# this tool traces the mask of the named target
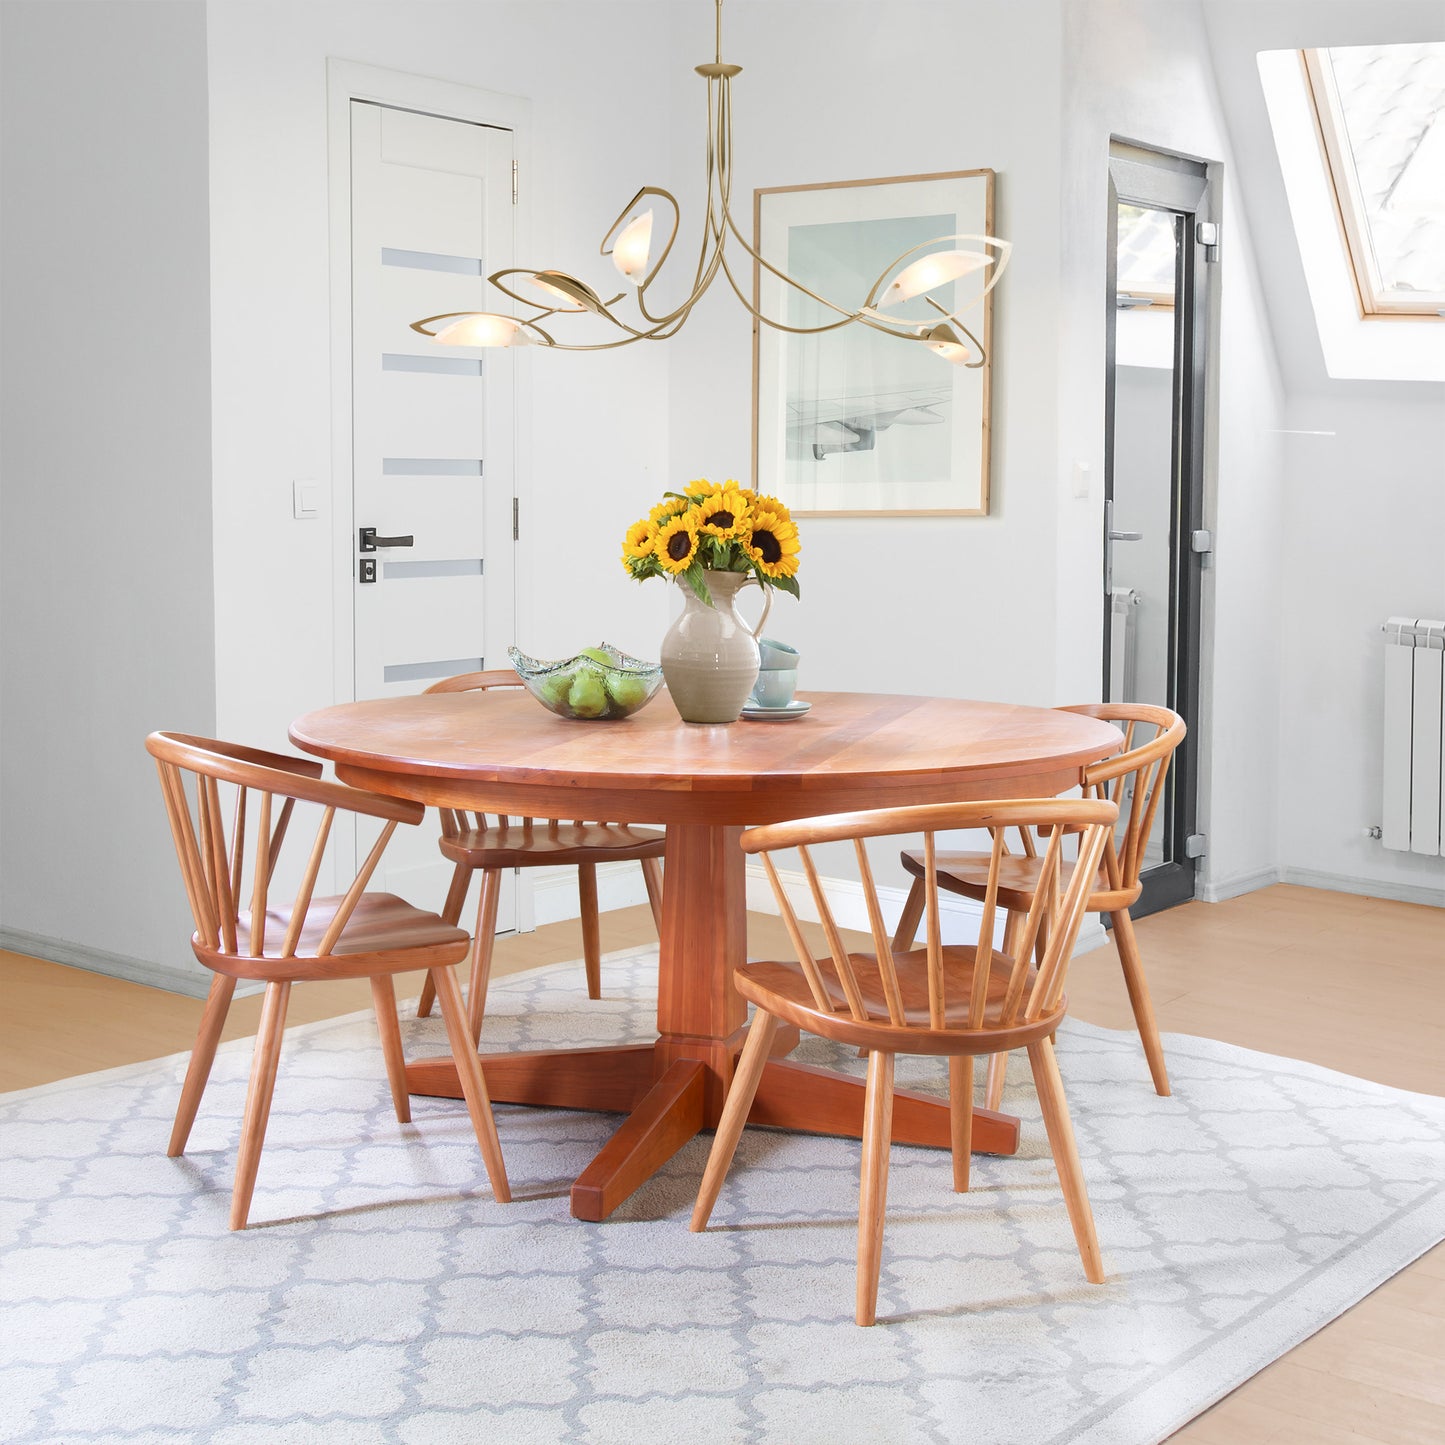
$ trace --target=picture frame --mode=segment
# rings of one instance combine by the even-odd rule
[[[953,366],[928,349],[855,323],[809,336],[754,323],[753,374],[753,482],[756,490],[784,501],[795,516],[987,516],[989,509],[993,291],[981,270],[932,293],[950,311],[964,309],[971,294],[985,293],[966,321],[984,352],[981,367]],[[911,248],[917,257],[938,237],[940,249],[965,243],[948,238],[994,236],[995,174],[991,168],[757,189],[754,193],[754,246],[773,265],[840,306],[861,307],[875,281]],[[754,262],[754,306],[790,326],[815,325],[835,314]],[[936,322],[939,313],[919,297],[890,313],[890,319]]]

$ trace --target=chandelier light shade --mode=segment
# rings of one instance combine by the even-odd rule
[[[990,235],[940,235],[912,248],[889,263],[860,304],[850,305],[826,298],[767,260],[751,245],[733,218],[732,81],[742,67],[721,61],[721,2],[715,0],[717,43],[714,61],[695,68],[707,82],[706,210],[700,253],[688,295],[670,310],[652,305],[648,294],[676,242],[681,216],[679,204],[668,190],[643,186],[618,216],[599,246],[628,288],[606,300],[583,280],[558,269],[514,268],[493,273],[488,280],[504,297],[536,313],[524,317],[495,312],[447,313],[413,322],[412,329],[442,344],[473,347],[536,345],[561,350],[587,351],[612,349],[642,341],[662,341],[676,335],[719,274],[748,311],[760,324],[797,335],[819,334],[855,324],[928,348],[952,364],[975,368],[984,365],[984,348],[960,318],[960,311],[977,305],[998,282],[1008,263],[1012,244]],[[818,324],[800,326],[763,313],[749,298],[729,258],[729,246],[791,289],[819,303],[830,315]],[[614,328],[604,340],[561,341],[546,326],[554,316],[588,313]],[[982,285],[964,305],[951,309],[931,293],[983,272]],[[935,313],[921,319],[889,314],[890,309],[918,299]],[[638,316],[631,322],[614,309],[631,291]]]

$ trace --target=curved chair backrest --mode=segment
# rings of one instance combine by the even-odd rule
[[[424,690],[424,695],[460,692],[504,687],[519,688],[524,684],[515,671],[508,669],[493,669],[464,673],[440,680]]]
[[[382,832],[338,907],[311,958],[331,954],[398,823],[420,823],[425,811],[422,804],[381,796],[322,779],[320,763],[187,734],[156,732],[146,738],[146,749],[155,757],[176,850],[196,928],[195,944],[202,961],[295,958],[333,819],[338,810],[384,819]],[[270,887],[297,800],[321,805],[323,811],[279,950],[266,948],[266,921]],[[222,783],[234,786],[229,837],[220,789]],[[247,833],[255,800],[255,838],[248,858]]]
[[[1111,839],[1104,853],[1104,864],[1111,889],[1137,890],[1145,850],[1165,789],[1164,785],[1171,757],[1188,732],[1181,716],[1166,707],[1135,703],[1077,705],[1061,709],[1124,725],[1123,751],[1113,757],[1090,765],[1084,771],[1084,791],[1087,797],[1107,798],[1117,803],[1126,822],[1121,836]],[[1154,729],[1151,737],[1136,746],[1135,733],[1141,726]]]
[[[958,1008],[947,1026],[947,950],[941,941],[935,834],[954,830],[989,829],[993,847],[976,948],[972,988],[962,1027],[972,1030],[999,1029],[1034,1020],[1058,1006],[1094,874],[1119,812],[1114,803],[1103,799],[1077,798],[925,805],[811,819],[754,828],[742,834],[742,850],[761,857],[817,1008],[831,1012],[836,1005],[824,969],[831,971],[853,1020],[909,1027],[897,968],[864,845],[866,838],[923,832],[929,1029],[957,1027]],[[813,844],[853,840],[884,997],[870,1005],[827,899],[809,849]],[[1040,880],[1013,957],[998,956],[1008,969],[1008,985],[995,1010],[989,1010],[989,984],[995,957],[994,928],[1006,828],[1037,829],[1046,841]],[[810,950],[770,854],[789,847],[798,850],[832,957],[819,962]],[[1061,887],[1064,837],[1078,834],[1080,862],[1065,887]],[[1048,943],[1031,984],[1030,960],[1042,928]]]

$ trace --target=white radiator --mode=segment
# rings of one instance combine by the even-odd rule
[[[1386,848],[1435,856],[1442,855],[1442,777],[1445,773],[1445,744],[1441,713],[1445,713],[1445,621],[1391,617],[1384,626],[1385,638],[1383,816],[1381,838]]]
[[[1136,611],[1140,600],[1135,589],[1115,587],[1111,593],[1110,642],[1110,679],[1109,702],[1124,703],[1137,701],[1137,622]]]

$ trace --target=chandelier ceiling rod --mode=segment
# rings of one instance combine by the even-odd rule
[[[570,351],[596,351],[675,336],[721,271],[731,290],[758,323],[794,335],[819,335],[855,323],[907,342],[922,343],[952,363],[974,368],[984,365],[983,347],[958,315],[928,293],[987,268],[988,279],[967,306],[976,305],[997,283],[1008,262],[1012,244],[991,236],[958,234],[936,237],[914,246],[890,262],[874,282],[861,307],[848,307],[821,295],[764,258],[737,226],[731,211],[733,140],[731,81],[743,68],[721,60],[721,0],[715,0],[716,40],[714,61],[694,67],[708,84],[705,214],[697,268],[689,296],[673,309],[657,315],[648,308],[648,290],[670,256],[682,216],[676,197],[661,187],[643,186],[616,218],[598,249],[634,289],[643,326],[632,326],[612,309],[628,295],[625,290],[606,300],[586,282],[558,269],[509,268],[490,275],[488,282],[508,298],[536,312],[526,318],[494,312],[445,313],[412,323],[412,329],[445,345],[490,347],[529,344]],[[810,325],[795,325],[764,313],[745,293],[727,260],[726,249],[731,236],[754,263],[789,288],[836,314],[836,318]],[[591,313],[626,334],[606,341],[577,343],[560,341],[540,324],[554,316]],[[659,255],[652,260],[656,203],[670,207],[670,225]],[[913,319],[887,314],[888,309],[918,298],[938,314],[933,318]],[[507,283],[514,276],[533,291],[529,297]],[[965,241],[987,249],[960,249]]]

